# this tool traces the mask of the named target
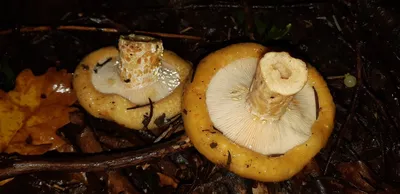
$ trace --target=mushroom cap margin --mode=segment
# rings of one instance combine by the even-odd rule
[[[118,57],[119,53],[116,47],[109,46],[111,47],[104,47],[92,52],[83,58],[75,70],[73,81],[73,86],[78,98],[78,100],[83,108],[95,117],[113,121],[128,128],[139,130],[144,129],[143,121],[145,117],[145,115],[150,113],[150,106],[139,106],[124,98],[117,94],[105,94],[96,90],[92,83],[91,78],[94,68],[99,61],[112,57]],[[192,72],[192,66],[188,62],[181,58],[172,51],[164,50],[163,59],[168,63],[174,66],[182,79],[181,84],[170,94],[159,101],[153,103],[153,115],[147,128],[151,130],[158,127],[155,123],[156,119],[161,117],[165,112],[165,118],[169,119],[177,115],[181,112],[181,107],[182,93],[187,84]],[[127,109],[132,107],[132,109]]]
[[[308,66],[308,84],[313,85],[318,97],[319,109],[318,118],[312,126],[312,135],[306,142],[293,148],[281,156],[275,157],[271,157],[260,154],[234,143],[214,128],[208,113],[205,97],[206,92],[209,82],[219,69],[240,58],[253,57],[261,58],[269,49],[261,45],[254,43],[239,43],[221,49],[210,54],[201,61],[198,66],[193,80],[184,91],[183,102],[183,118],[186,132],[196,149],[208,159],[214,163],[224,166],[233,172],[245,178],[266,182],[275,182],[289,179],[302,170],[307,163],[325,146],[332,131],[334,126],[335,106],[329,90],[323,78],[314,67]]]

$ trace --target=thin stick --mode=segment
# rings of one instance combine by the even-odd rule
[[[187,39],[196,40],[202,40],[202,38],[197,36],[184,35],[180,34],[171,34],[155,32],[139,31],[133,31],[136,33],[146,34],[150,35],[161,36],[159,37],[174,38]]]
[[[74,31],[96,31],[105,32],[116,33],[120,32],[116,29],[114,28],[100,28],[85,26],[64,26],[54,27],[56,28],[49,26],[26,26],[28,27],[23,27],[19,29],[15,30],[10,29],[2,31],[0,31],[0,35],[5,35],[10,34],[15,31],[24,32],[38,32],[56,30],[62,30],[69,31],[67,30]]]
[[[345,77],[346,76],[329,76],[325,78],[329,80],[337,79],[341,79]]]
[[[324,170],[324,175],[326,175],[327,171],[332,159],[338,148],[344,136],[348,129],[348,125],[349,125],[351,119],[353,119],[358,102],[359,94],[363,83],[362,82],[362,71],[363,65],[361,59],[360,43],[357,44],[356,53],[356,60],[357,78],[357,82],[358,84],[354,93],[354,94],[350,111],[343,125],[340,126],[339,130],[339,134],[331,152],[330,153],[327,163]]]
[[[242,0],[242,2],[244,9],[246,27],[246,31],[247,35],[251,40],[255,40],[254,33],[254,20],[253,15],[251,9],[251,8],[248,3],[247,0]]]
[[[179,34],[182,34],[192,29],[193,29],[193,27],[189,27],[191,26],[187,27],[179,32],[181,33]]]
[[[6,179],[18,175],[38,172],[47,171],[85,172],[102,171],[106,170],[122,168],[130,166],[134,166],[141,163],[150,161],[150,160],[163,157],[170,154],[182,151],[192,146],[192,145],[189,139],[185,134],[175,139],[161,144],[154,145],[150,147],[138,150],[115,153],[100,153],[92,155],[71,155],[63,153],[52,157],[40,156],[20,156],[0,155],[0,180]]]
[[[69,25],[65,26],[60,26],[56,27],[46,26],[31,26],[23,27],[17,30],[9,29],[1,31],[0,30],[0,35],[5,35],[10,34],[16,31],[23,32],[39,32],[55,30],[70,31],[95,31],[113,33],[121,33],[118,29],[114,28],[101,28],[86,26],[82,26]],[[202,37],[186,35],[156,32],[140,31],[133,31],[134,33],[151,35],[168,38],[188,39],[193,40],[200,40],[204,39]]]
[[[235,3],[231,4],[227,3],[225,4],[193,4],[180,7],[155,7],[147,9],[146,10],[146,11],[151,10],[151,11],[172,10],[170,9],[179,10],[183,10],[210,9],[234,9],[243,8],[243,5]],[[277,3],[265,4],[265,3],[258,5],[252,5],[251,8],[254,9],[266,9],[287,8],[292,8],[311,7],[320,4],[324,4],[328,3],[326,1],[318,0],[314,0],[307,3],[301,3],[297,2],[291,3]]]

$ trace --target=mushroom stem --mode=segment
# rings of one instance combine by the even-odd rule
[[[120,59],[118,68],[121,80],[123,81],[131,87],[136,88],[141,88],[151,84],[158,80],[156,75],[161,65],[160,59],[163,53],[163,46],[161,40],[146,36],[143,36],[132,34],[125,36],[120,36],[118,45],[120,53]]]
[[[278,120],[284,114],[293,98],[293,96],[303,88],[307,80],[308,73],[306,64],[302,60],[291,57],[287,52],[267,52],[259,62],[251,85],[249,94],[247,97],[247,104],[251,113],[262,120],[271,121]]]

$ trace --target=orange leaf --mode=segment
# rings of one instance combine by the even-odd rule
[[[24,70],[17,76],[16,81],[16,85],[14,90],[9,92],[8,95],[9,96],[11,101],[15,104],[22,107],[27,107],[32,111],[40,105],[40,91],[41,91],[44,84],[44,76],[40,76],[36,77],[33,74],[31,70],[25,69],[27,70]]]
[[[161,173],[157,173],[157,174],[159,177],[160,182],[161,186],[172,186],[173,188],[177,188],[178,184],[178,181],[168,176]]]
[[[0,93],[0,151],[3,151],[7,146],[11,139],[14,135],[23,125],[26,116],[24,111],[20,109],[17,105],[11,103],[8,97],[4,93]]]
[[[7,179],[0,181],[0,186],[2,186],[13,180],[15,178],[10,178],[8,179]]]
[[[15,89],[7,94],[0,90],[0,151],[4,151],[8,153],[18,153],[27,155],[38,154],[42,154],[47,151],[57,149],[65,145],[65,141],[56,134],[58,129],[69,123],[69,113],[76,109],[69,107],[77,100],[71,85],[72,75],[68,73],[64,70],[58,71],[54,68],[50,68],[44,75],[36,76],[28,69],[21,72],[16,79],[16,85]]]

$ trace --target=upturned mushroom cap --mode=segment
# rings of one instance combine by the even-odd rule
[[[261,181],[280,181],[288,179],[300,171],[325,145],[333,129],[335,109],[332,98],[325,82],[316,69],[298,59],[293,58],[286,53],[273,52],[258,44],[250,43],[243,43],[229,46],[213,53],[204,58],[198,66],[192,83],[185,89],[183,103],[183,118],[186,131],[197,150],[213,162],[225,166],[230,170],[243,177]],[[253,107],[266,107],[258,110]],[[284,88],[287,84],[288,88]]]
[[[119,50],[113,46],[102,48],[91,53],[84,58],[77,67],[74,74],[73,85],[80,103],[90,114],[96,117],[113,121],[123,126],[133,129],[154,129],[167,124],[177,117],[181,111],[181,102],[183,89],[186,85],[192,70],[190,64],[171,51],[164,50],[161,41],[150,37],[146,37],[132,35],[128,36],[121,36],[119,43]]]

